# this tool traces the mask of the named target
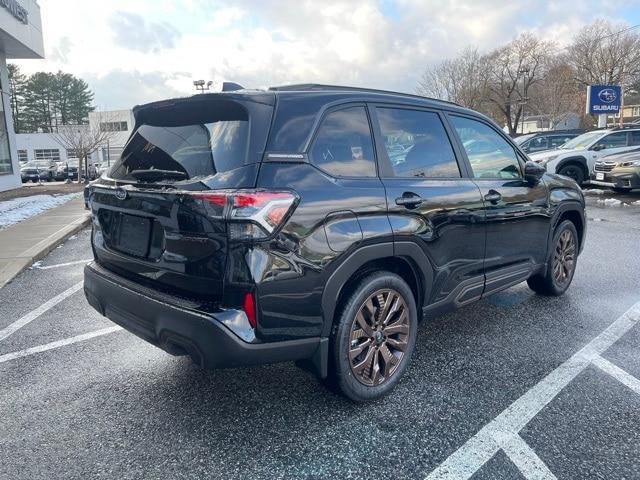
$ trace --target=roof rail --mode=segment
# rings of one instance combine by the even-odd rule
[[[351,86],[344,86],[309,83],[307,84],[296,84],[272,87],[269,88],[270,91],[340,91],[354,91],[404,96],[412,98],[426,99],[458,106],[462,106],[454,102],[430,97],[393,91]]]
[[[626,125],[614,127],[611,128],[611,130],[616,130],[635,129],[640,129],[640,125],[638,124],[626,124]]]

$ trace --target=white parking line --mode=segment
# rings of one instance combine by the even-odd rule
[[[86,260],[82,260],[57,264],[46,266],[33,265],[35,269],[36,268],[40,270],[45,270],[63,267],[75,265],[80,264],[85,264],[93,261],[90,259]]]
[[[514,435],[507,441],[502,444],[503,450],[528,480],[557,480],[557,478],[537,455],[519,435]]]
[[[122,330],[122,327],[117,326],[107,328],[65,339],[34,347],[23,350],[2,355],[0,355],[0,363],[2,363],[54,349],[91,339],[97,337],[109,334]]]
[[[640,380],[639,380],[616,365],[601,357],[598,357],[593,360],[594,365],[613,377],[626,386],[638,394],[640,394]]]
[[[43,304],[9,325],[0,331],[0,341],[5,339],[37,318],[79,290],[83,288],[83,282],[81,281]]]
[[[640,302],[638,302],[589,343],[508,407],[470,439],[427,476],[427,480],[454,479],[468,479],[498,452],[502,448],[507,453],[509,443],[529,421],[557,396],[559,392],[589,365],[640,321]],[[526,478],[537,478],[532,476]]]

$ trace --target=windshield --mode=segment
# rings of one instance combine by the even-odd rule
[[[25,168],[49,168],[50,164],[48,162],[44,161],[32,161],[27,163],[22,167]]]
[[[570,140],[558,148],[561,149],[580,149],[589,147],[592,143],[596,141],[600,138],[607,134],[606,132],[598,131],[594,131],[583,134]]]
[[[141,125],[136,131],[125,148],[121,157],[114,165],[109,174],[111,178],[135,181],[139,177],[131,173],[150,170],[178,173],[184,180],[201,178],[243,166],[246,155],[248,136],[248,119],[216,121],[212,123],[177,126],[163,126]],[[162,181],[162,175],[160,174],[153,178]]]
[[[523,135],[518,137],[514,139],[514,141],[517,145],[521,145],[528,140],[534,137],[536,135],[534,134],[529,134],[527,135]]]

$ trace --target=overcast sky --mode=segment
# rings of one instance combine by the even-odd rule
[[[261,87],[291,83],[316,82],[366,86],[413,92],[424,66],[452,55],[470,44],[488,51],[526,30],[533,31],[564,45],[579,27],[599,17],[632,24],[640,24],[640,0],[515,0],[508,2],[480,0],[363,0],[359,1],[321,0],[235,0],[229,3],[210,0],[38,0],[41,6],[47,59],[18,62],[25,72],[64,70],[85,79],[94,91],[99,109],[131,108],[135,104],[194,92],[192,82],[196,79],[214,80],[219,85],[222,80],[236,81],[246,87]]]

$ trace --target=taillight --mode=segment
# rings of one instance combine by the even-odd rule
[[[256,313],[255,302],[253,294],[249,292],[245,292],[243,299],[243,309],[252,328],[255,329],[257,325],[257,317]]]
[[[229,235],[232,240],[258,240],[268,238],[277,228],[281,226],[288,215],[293,210],[297,197],[293,192],[283,191],[251,190],[236,190],[238,191],[195,192],[191,195],[204,203],[208,214],[212,217],[223,219],[229,222]]]

